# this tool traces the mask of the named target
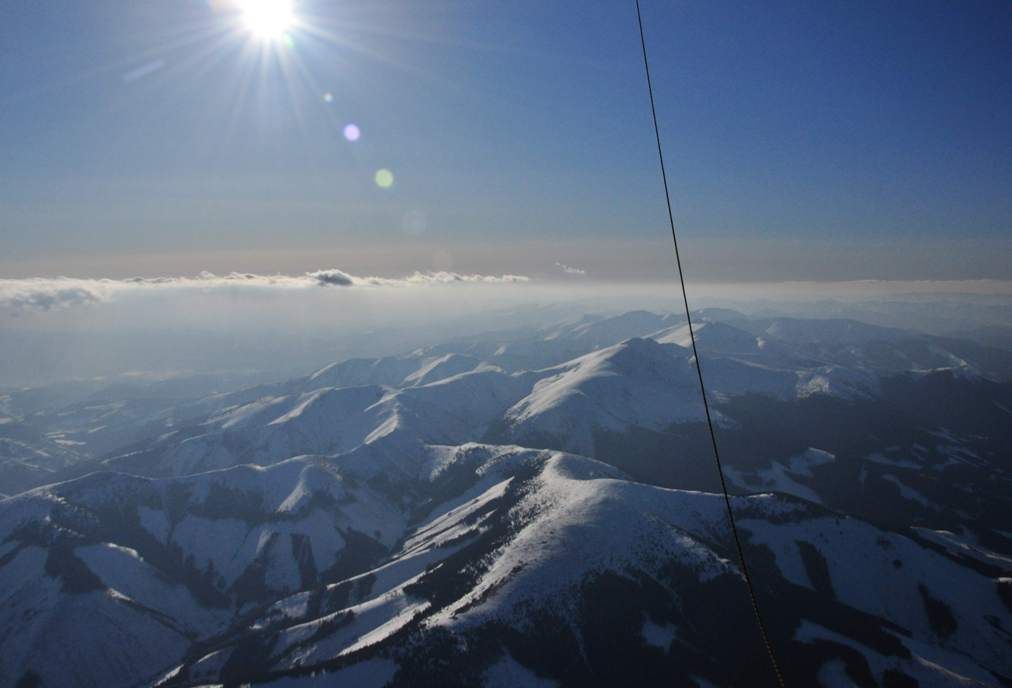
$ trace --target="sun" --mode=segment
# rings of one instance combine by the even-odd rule
[[[264,41],[271,41],[282,38],[294,25],[295,17],[292,0],[238,0],[238,5],[244,26],[257,38]]]

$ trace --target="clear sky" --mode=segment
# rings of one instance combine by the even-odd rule
[[[656,275],[671,266],[632,0],[482,2],[300,0],[288,39],[258,40],[222,0],[52,0],[6,4],[0,29],[0,277],[190,274],[206,269],[292,272],[337,266],[358,274],[389,274],[436,268],[536,274],[562,262],[599,276]],[[1012,277],[1012,2],[678,2],[643,0],[676,215],[697,279]],[[376,172],[390,170],[393,186],[378,187]],[[349,123],[359,128],[357,141],[344,136]]]

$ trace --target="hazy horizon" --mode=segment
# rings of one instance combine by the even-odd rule
[[[270,372],[271,379],[308,373],[312,368],[349,357],[401,354],[448,338],[513,327],[545,326],[591,314],[607,315],[637,310],[679,314],[684,312],[678,281],[628,282],[595,280],[564,264],[553,278],[437,272],[413,273],[394,278],[353,275],[334,269],[294,275],[233,274],[121,279],[0,279],[0,385],[40,384],[140,372],[154,375],[229,371]],[[941,335],[983,340],[1003,347],[1012,332],[1012,281],[866,281],[841,282],[689,283],[691,308],[728,307],[755,316],[838,317]]]

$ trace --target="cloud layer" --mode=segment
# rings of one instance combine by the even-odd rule
[[[391,278],[371,276],[355,276],[335,268],[308,272],[301,275],[263,275],[248,273],[232,273],[224,275],[203,272],[195,276],[113,279],[88,279],[64,277],[46,278],[0,279],[0,308],[17,313],[23,311],[44,311],[92,304],[107,301],[126,294],[174,290],[210,290],[243,289],[297,290],[324,287],[358,288],[413,287],[433,285],[470,284],[514,284],[531,281],[528,277],[520,275],[488,275],[447,272],[417,272],[401,278]]]
[[[560,262],[556,262],[555,265],[558,268],[563,272],[569,275],[574,275],[583,276],[587,274],[587,272],[585,269],[574,267],[564,264]]]

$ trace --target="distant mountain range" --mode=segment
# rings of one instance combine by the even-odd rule
[[[458,338],[399,356],[340,361],[302,378],[250,387],[233,378],[122,379],[13,390],[0,397],[0,508],[0,686],[95,686],[239,684],[385,686],[772,685],[772,676],[738,565],[705,427],[685,319],[640,311],[612,317],[589,316],[547,328],[523,328]],[[844,320],[752,318],[725,309],[694,315],[700,359],[713,408],[732,501],[772,643],[789,685],[1012,686],[1012,350]]]

